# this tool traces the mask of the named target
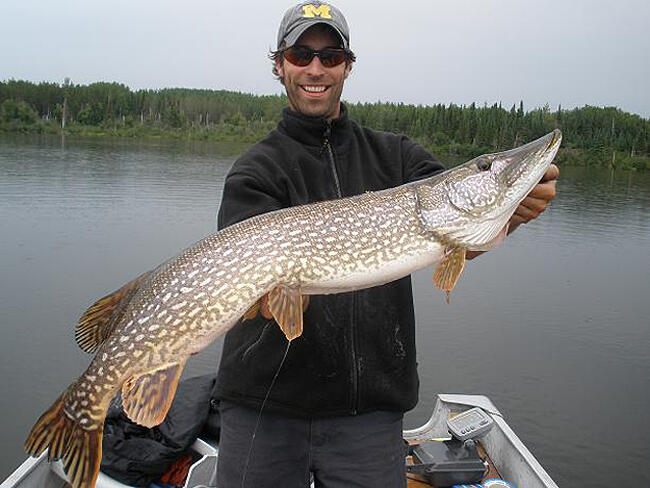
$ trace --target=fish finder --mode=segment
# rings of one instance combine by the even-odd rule
[[[478,407],[474,407],[455,416],[447,420],[447,427],[452,436],[462,442],[469,439],[475,439],[481,437],[489,432],[495,424],[490,415]]]

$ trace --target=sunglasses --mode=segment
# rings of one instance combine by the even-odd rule
[[[303,67],[309,65],[315,56],[318,56],[323,66],[327,68],[331,68],[339,65],[350,57],[350,52],[342,48],[326,48],[319,50],[315,50],[305,46],[296,45],[283,50],[284,58],[292,64]]]

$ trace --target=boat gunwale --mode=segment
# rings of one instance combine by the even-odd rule
[[[449,436],[445,420],[451,415],[460,413],[474,407],[480,407],[492,416],[496,426],[479,441],[497,470],[509,481],[513,482],[515,486],[529,488],[558,488],[558,486],[520,439],[510,427],[500,412],[488,397],[481,395],[455,394],[438,394],[435,403],[432,414],[428,421],[420,427],[403,431],[404,438],[408,441],[413,441],[442,438]]]

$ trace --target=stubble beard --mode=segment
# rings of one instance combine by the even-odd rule
[[[320,100],[310,100],[303,95],[302,89],[299,85],[294,83],[286,84],[285,80],[282,80],[289,100],[289,106],[294,112],[313,117],[322,117],[327,119],[334,118],[339,112],[340,99],[342,91],[342,86],[338,85],[331,85],[328,89],[327,96]]]

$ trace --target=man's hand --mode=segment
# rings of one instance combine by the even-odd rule
[[[509,222],[510,226],[508,232],[509,234],[522,223],[526,223],[536,218],[546,210],[556,195],[556,182],[559,176],[559,169],[556,165],[551,164],[540,181],[531,191],[520,204],[515,211]]]
[[[510,219],[509,223],[508,234],[512,233],[521,224],[526,223],[536,218],[546,210],[556,195],[556,181],[559,176],[559,169],[556,165],[551,164],[539,182],[519,205]],[[467,251],[466,255],[466,259],[471,260],[486,251]]]

